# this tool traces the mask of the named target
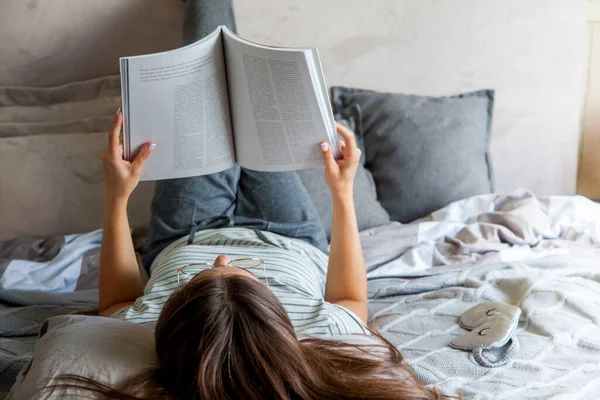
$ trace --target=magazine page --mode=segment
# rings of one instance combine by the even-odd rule
[[[225,27],[223,33],[237,162],[243,167],[256,170],[269,171],[295,170],[323,166],[322,158],[318,144],[325,139],[336,144],[335,152],[338,152],[335,125],[331,111],[323,102],[329,102],[322,95],[327,92],[319,86],[322,79],[313,75],[323,72],[315,67],[315,52],[311,49],[297,49],[271,48],[246,41],[238,37]]]
[[[121,59],[123,88],[124,139],[126,159],[132,159],[141,145],[149,141],[155,142],[156,146],[146,164],[140,180],[156,180],[209,174],[229,168],[235,164],[235,157],[221,32],[220,28],[202,40],[177,50],[155,54]]]

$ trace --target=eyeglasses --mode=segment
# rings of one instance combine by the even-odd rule
[[[178,286],[188,283],[195,275],[202,271],[193,271],[195,267],[211,268],[215,266],[215,264],[209,263],[192,263],[177,269],[177,278]],[[235,267],[243,269],[250,269],[258,267],[265,264],[263,260],[259,258],[242,258],[233,260],[223,266],[230,267]]]

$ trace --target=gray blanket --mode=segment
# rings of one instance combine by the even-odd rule
[[[97,281],[98,240],[96,235],[85,234],[54,237],[50,238],[21,238],[0,243],[0,400],[6,396],[14,382],[19,371],[31,358],[39,329],[44,320],[51,317],[76,312],[84,312],[96,309],[98,300]],[[41,268],[45,268],[45,273],[35,273]],[[56,284],[49,288],[48,283],[54,280]],[[69,282],[68,276],[76,277],[73,282]],[[75,246],[70,248],[69,243]],[[70,270],[75,272],[69,275]]]

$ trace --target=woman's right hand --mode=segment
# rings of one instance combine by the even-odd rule
[[[134,160],[130,162],[123,159],[123,146],[119,140],[123,119],[122,113],[118,110],[113,126],[109,133],[108,144],[108,149],[102,153],[102,159],[104,168],[105,184],[106,185],[105,194],[107,201],[123,200],[127,201],[130,195],[138,184],[145,163],[155,145],[154,143],[147,143],[142,146]]]
[[[320,146],[325,165],[325,180],[334,198],[353,198],[353,185],[356,172],[361,155],[361,150],[357,147],[355,137],[353,132],[339,123],[336,123],[337,132],[345,139],[342,145],[342,159],[335,160],[330,143],[326,142],[321,142]]]

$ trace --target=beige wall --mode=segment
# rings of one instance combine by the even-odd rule
[[[239,31],[245,37],[269,44],[295,46],[318,45],[328,83],[411,93],[440,95],[481,88],[493,88],[497,90],[494,131],[492,143],[497,189],[502,192],[521,185],[540,194],[574,194],[576,189],[581,93],[581,75],[584,50],[585,0],[489,0],[483,1],[461,0],[371,0],[237,0]]]

